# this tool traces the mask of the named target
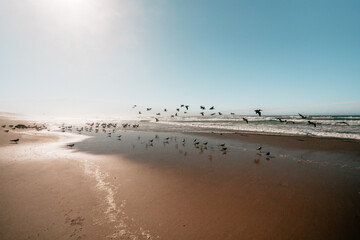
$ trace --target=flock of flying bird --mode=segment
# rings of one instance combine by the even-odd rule
[[[183,107],[187,110],[182,113],[187,114],[190,106],[182,104],[181,106],[180,104],[180,108],[176,108],[176,113],[169,115],[173,118],[178,116],[178,114]],[[284,120],[281,118],[275,118],[278,120],[282,123],[290,124],[289,123],[295,124],[295,122],[294,121]],[[262,115],[262,109],[255,109],[254,111],[260,118]],[[209,114],[211,115],[209,116],[213,116],[217,114],[221,116],[224,113],[220,112],[213,112]],[[315,128],[318,124],[312,121],[308,120],[308,125],[313,125]],[[308,119],[308,117],[298,113],[299,116],[303,119]],[[242,117],[242,120],[246,122],[248,125],[249,121],[246,117]],[[349,126],[350,125],[346,122],[342,121],[343,122],[337,122],[337,124],[344,124]],[[202,110],[206,110],[206,106],[200,106],[201,111]],[[215,107],[213,106],[209,108],[209,110],[214,111]],[[205,116],[205,112],[203,111],[199,113],[201,114],[199,115]],[[159,118],[155,116],[155,121],[159,123]],[[157,111],[156,116],[160,116],[161,114],[162,113],[158,112]],[[146,108],[146,111],[150,111],[153,109],[151,108]],[[169,111],[166,108],[162,111],[167,112]],[[231,111],[230,115],[235,115],[235,113]],[[133,108],[137,108],[137,105],[133,105],[132,109]],[[142,114],[142,112],[138,110],[138,114]]]

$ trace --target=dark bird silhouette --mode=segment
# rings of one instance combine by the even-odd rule
[[[222,115],[222,113],[220,112],[217,113],[220,115]]]
[[[164,112],[167,112],[167,109],[164,109]]]
[[[185,139],[184,138],[182,142],[185,143]]]
[[[298,114],[302,119],[306,119],[307,117],[299,113]]]
[[[159,122],[159,119],[157,118],[155,118],[156,122]]]
[[[2,125],[3,128],[7,127],[5,126],[7,125]]]
[[[198,139],[194,139],[194,142],[198,141],[196,140]]]
[[[199,142],[195,142],[194,145],[199,145],[200,142],[198,141]]]
[[[204,142],[203,145],[207,145],[208,143],[209,142]]]
[[[175,116],[178,116],[177,112],[176,114],[175,112]]]
[[[316,123],[314,122],[308,121],[309,126],[310,125],[314,125],[312,126],[316,127]]]
[[[286,122],[288,121],[286,120],[282,120],[281,118],[277,118],[281,123]]]
[[[269,156],[270,154],[270,152],[267,152],[266,155]]]
[[[220,150],[223,151],[225,151],[229,148],[225,147],[224,147]]]
[[[68,144],[67,147],[72,148],[76,145],[74,144]]]
[[[209,108],[211,109],[209,110],[214,110],[214,106],[213,106]]]
[[[212,116],[216,114],[217,113],[211,113],[213,114],[209,114]]]
[[[236,114],[232,112],[232,113],[229,114],[234,115]]]
[[[336,124],[344,124],[348,126],[350,126],[347,122],[343,121],[341,122],[336,122]]]
[[[139,111],[139,114],[141,114],[141,111]]]
[[[174,115],[171,115],[172,118],[174,118]]]
[[[156,115],[160,115],[160,113],[156,113]]]
[[[148,111],[152,110],[152,108],[147,108],[147,112]]]
[[[203,110],[205,110],[205,106],[201,106],[199,107]]]
[[[260,151],[262,148],[262,146],[261,146],[256,149]]]
[[[136,105],[135,105],[131,108],[136,108],[138,106]]]
[[[201,115],[204,116],[204,112],[200,112]]]
[[[184,105],[183,103],[180,107],[182,107],[180,108],[184,107]]]
[[[185,107],[188,111],[189,106],[190,105],[186,105]]]
[[[153,141],[153,139],[149,140],[150,143],[154,142]]]
[[[259,109],[256,109],[258,110],[254,110],[256,114],[259,114],[257,115],[261,116],[261,111],[263,110]]]
[[[5,130],[3,131],[5,132],[9,132],[9,130],[7,129]]]
[[[179,113],[180,109],[179,108],[176,109]]]
[[[224,147],[225,146],[225,142],[224,144],[220,144],[219,146]]]
[[[248,119],[243,117],[242,119],[248,124]]]
[[[12,139],[14,140],[9,140],[12,142],[17,144],[19,140],[20,139]]]

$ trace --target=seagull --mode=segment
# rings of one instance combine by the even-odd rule
[[[176,109],[179,113],[180,109],[179,108]]]
[[[234,115],[236,114],[232,112],[232,113],[229,114]]]
[[[12,142],[17,144],[19,140],[20,139],[12,139],[14,140],[9,140]]]
[[[281,118],[277,118],[281,123],[286,122],[288,121],[286,120],[282,120]]]
[[[139,111],[139,114],[141,114],[141,111]]]
[[[350,126],[347,122],[343,121],[341,122],[336,122],[336,124],[344,124],[348,126]]]
[[[302,119],[306,119],[308,117],[301,115],[303,114],[298,113],[298,114]]]
[[[254,110],[256,114],[259,114],[257,115],[261,116],[261,111],[263,110],[259,109],[256,109],[258,110]]]
[[[248,125],[248,119],[243,117],[243,119]]]
[[[205,110],[205,106],[201,106],[199,107],[203,110]]]
[[[315,127],[316,127],[316,123],[309,121],[308,120],[308,124],[313,125]]]
[[[68,144],[67,147],[73,148],[75,145],[76,144]]]
[[[214,106],[213,105],[210,109],[210,110],[214,110]]]
[[[160,115],[160,113],[156,113],[156,115]]]
[[[200,112],[201,115],[204,116],[204,112]]]

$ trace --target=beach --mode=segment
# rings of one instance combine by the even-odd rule
[[[6,239],[301,239],[356,239],[360,237],[360,144],[358,140],[301,136],[284,136],[241,133],[214,133],[149,131],[117,128],[96,133],[83,131],[79,134],[67,131],[63,132],[44,129],[39,132],[33,129],[0,131],[0,194],[0,239]],[[17,123],[8,118],[1,118],[0,125]],[[10,139],[20,138],[19,144],[11,144]],[[73,149],[66,146],[75,142]]]

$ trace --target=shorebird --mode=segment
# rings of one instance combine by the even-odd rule
[[[180,108],[181,106],[181,108],[184,107],[184,104],[181,104]]]
[[[204,116],[204,112],[200,112],[201,115]]]
[[[174,115],[171,115],[172,118],[174,118]]]
[[[216,114],[217,113],[211,113],[213,114],[209,114],[212,116]]]
[[[185,137],[182,142],[185,143]]]
[[[254,110],[256,114],[259,114],[257,115],[261,116],[261,111],[263,110],[259,109],[256,109],[258,110]]]
[[[7,127],[5,126],[7,125],[2,125],[3,128]]]
[[[220,144],[219,146],[224,147],[225,146],[225,142],[224,144]]]
[[[199,107],[203,110],[205,110],[205,106],[201,106]]]
[[[248,119],[243,117],[243,119],[248,125]]]
[[[203,145],[207,145],[208,143],[209,142],[204,142]]]
[[[9,140],[12,142],[17,144],[20,139],[12,139],[14,140]]]
[[[260,151],[262,148],[262,146],[261,146],[256,149]]]
[[[270,152],[267,152],[266,155],[269,156],[270,154]]]
[[[160,113],[156,113],[156,115],[160,115]]]
[[[68,144],[67,147],[73,148],[75,145],[76,144]]]
[[[222,113],[220,112],[217,113],[220,115],[222,115]]]
[[[306,119],[308,117],[301,115],[303,114],[298,113],[298,114],[302,119]]]
[[[209,108],[211,109],[209,110],[214,110],[214,106],[213,106]]]
[[[7,129],[5,130],[3,131],[5,132],[9,132],[9,130]]]
[[[310,125],[314,125],[312,126],[316,127],[316,123],[314,122],[308,121],[309,126]]]
[[[153,141],[153,139],[149,140],[150,143],[154,142]]]
[[[226,151],[227,149],[227,147],[224,147],[220,150],[222,151]]]
[[[236,114],[232,112],[232,113],[229,114],[234,115]]]
[[[141,114],[141,111],[137,112],[140,114]]]

